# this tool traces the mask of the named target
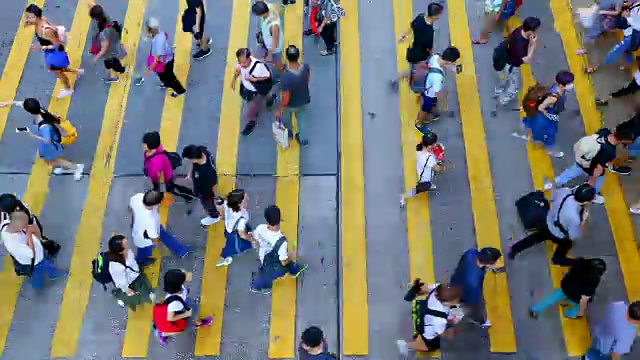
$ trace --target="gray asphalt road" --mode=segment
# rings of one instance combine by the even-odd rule
[[[401,299],[409,278],[406,215],[398,206],[398,195],[403,189],[403,171],[415,171],[414,167],[403,170],[398,96],[389,90],[388,82],[396,72],[393,2],[356,0],[360,10],[347,15],[360,17],[361,84],[368,284],[369,328],[361,331],[369,340],[369,356],[344,359],[399,360],[394,340],[411,335],[410,306]],[[300,150],[299,253],[311,266],[298,290],[296,324],[298,333],[309,324],[322,325],[332,350],[339,346],[338,210],[339,110],[335,94],[339,91],[335,58],[318,56],[318,39],[304,38],[305,61],[312,65],[310,146]],[[508,280],[518,354],[490,354],[487,333],[474,327],[464,327],[453,341],[447,341],[441,358],[459,360],[476,359],[559,360],[567,358],[559,317],[555,311],[537,322],[528,318],[527,309],[535,299],[552,289],[544,248],[533,249],[509,267]],[[472,48],[475,65],[503,249],[509,249],[512,237],[522,236],[513,206],[515,199],[533,188],[525,143],[510,136],[518,120],[517,112],[504,112],[490,118],[495,77],[491,64],[492,45]],[[436,280],[446,280],[463,252],[476,245],[465,145],[459,115],[433,126],[446,145],[447,157],[457,165],[439,178],[438,191],[429,201],[433,244],[433,261]],[[204,144],[216,150],[227,55],[233,0],[210,1],[206,31],[213,37],[213,54],[205,60],[193,63],[189,75],[178,148],[190,143]],[[140,138],[145,131],[159,129],[164,95],[152,82],[130,89],[102,231],[103,244],[113,231],[127,233],[126,205],[130,196],[149,186],[141,173]],[[271,303],[269,297],[249,296],[247,274],[255,264],[255,258],[239,258],[229,270],[220,356],[210,358],[236,360],[267,360]],[[49,359],[66,281],[61,279],[39,294],[24,285],[13,313],[0,316],[8,330],[1,359]],[[277,151],[270,133],[269,114],[263,116],[255,133],[238,141],[237,182],[251,194],[251,216],[258,224],[264,208],[275,201]],[[127,313],[97,286],[93,285],[86,311],[76,314],[83,318],[77,350],[72,359],[121,359]],[[92,166],[109,87],[100,81],[100,65],[92,65],[86,53],[82,65],[88,72],[76,86],[67,117],[78,127],[80,139],[66,150],[66,158]],[[74,183],[69,177],[52,177],[41,217],[49,235],[64,244],[57,265],[68,270],[76,236],[90,180]],[[16,125],[30,121],[22,109],[11,109],[0,145],[0,185],[2,192],[24,193],[36,152],[35,143],[13,130]],[[610,266],[605,281],[589,311],[589,320],[597,319],[604,303],[627,298],[605,210],[593,210],[593,232],[575,250],[575,254],[604,257]],[[567,68],[561,39],[555,31],[547,2],[526,2],[521,14],[541,17],[541,46],[532,67],[535,78],[549,83],[558,70]],[[186,217],[184,205],[177,203],[170,210],[169,227],[181,238],[195,247],[195,254],[185,259],[163,258],[162,269],[177,266],[195,270],[193,291],[198,295],[207,235],[197,224],[198,212]],[[36,97],[47,103],[54,85],[54,77],[45,71],[40,53],[29,53],[15,98]],[[0,15],[0,68],[7,73],[21,69],[5,69],[24,3],[6,2]],[[162,350],[152,336],[148,344],[139,344],[151,359],[192,359],[195,335],[190,333]],[[566,113],[560,126],[560,145],[567,154],[584,131],[574,96],[570,96]],[[182,5],[149,0],[145,16],[159,17],[164,29],[173,29]],[[71,0],[50,0],[44,9],[48,17],[70,29],[77,1]],[[482,6],[480,1],[466,1],[471,34],[474,38],[481,28]],[[437,25],[436,50],[444,49],[450,43],[446,15]],[[113,0],[105,6],[114,19],[124,19],[128,1]],[[451,109],[460,114],[453,75],[447,81]],[[149,42],[140,42],[137,65],[142,67]],[[427,1],[413,1],[414,14],[426,10]],[[557,173],[570,163],[570,158],[553,162]],[[255,20],[252,15],[248,43],[253,45]],[[493,34],[490,44],[497,44],[499,35]]]

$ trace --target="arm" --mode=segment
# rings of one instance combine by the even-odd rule
[[[109,31],[109,29],[106,29],[101,32],[99,36],[101,40],[101,45],[99,53],[94,57],[94,62],[95,62],[106,55],[107,50],[109,49],[109,45],[110,43],[107,37],[108,36],[103,35],[103,32]]]
[[[546,110],[547,108],[553,105],[557,102],[557,98],[554,96],[547,96],[543,102],[538,106],[538,111],[540,111],[543,115],[548,117],[549,115],[547,111]]]
[[[577,315],[579,317],[583,317],[585,314],[586,308],[588,303],[591,298],[590,296],[585,296],[583,295],[580,300],[579,305],[579,311]]]
[[[599,164],[594,168],[593,175],[588,178],[588,183],[593,186],[595,186],[595,185],[597,178],[601,176],[604,172],[604,168]]]
[[[276,111],[276,117],[281,117],[284,111],[285,107],[289,104],[290,98],[290,92],[283,89],[281,93],[281,100]]]
[[[496,14],[496,20],[497,22],[501,15],[501,14],[504,10],[508,1],[509,0],[502,0],[502,2],[499,9]]]
[[[0,102],[0,108],[3,108],[8,107],[13,105],[21,107],[23,107],[23,101],[3,101],[5,102]]]
[[[529,45],[528,50],[527,56],[526,56],[522,59],[523,63],[528,64],[530,64],[533,55],[537,47],[537,34],[536,36],[535,34],[531,36]]]
[[[239,68],[236,68],[235,71],[234,75],[231,82],[230,86],[232,90],[235,90],[236,84],[239,77],[241,73],[240,72]]]
[[[109,262],[109,272],[113,280],[115,286],[125,293],[130,296],[135,295],[135,291],[129,288],[129,284],[127,282],[126,276],[125,271],[126,273],[126,268],[122,264],[114,262]]]
[[[191,317],[192,313],[192,308],[181,313],[177,313],[172,311],[168,311],[167,314],[167,320],[170,321],[174,321]]]
[[[279,40],[280,34],[280,26],[276,24],[275,24],[271,26],[270,31],[272,38],[272,43],[271,45],[273,49],[276,49],[279,43],[280,39]],[[268,49],[267,56],[268,57],[272,55],[272,51]]]

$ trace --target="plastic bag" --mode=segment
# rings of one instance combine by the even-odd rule
[[[288,130],[283,124],[281,119],[277,118],[272,124],[272,130],[275,141],[284,149],[287,149],[289,146],[289,137]]]
[[[581,8],[577,10],[577,14],[583,27],[586,29],[591,28],[594,24],[599,12],[599,5],[595,4],[588,8]]]

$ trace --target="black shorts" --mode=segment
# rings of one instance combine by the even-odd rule
[[[104,65],[105,69],[110,70],[114,70],[121,73],[124,72],[124,68],[122,64],[118,58],[114,57],[115,58],[109,58],[104,60]]]
[[[414,338],[420,337],[423,341],[427,347],[428,351],[435,351],[440,349],[441,345],[440,336],[436,336],[436,337],[431,339],[427,339],[421,334],[417,335],[415,335]]]

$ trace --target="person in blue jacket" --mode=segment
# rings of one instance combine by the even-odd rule
[[[496,264],[503,255],[499,249],[491,247],[485,247],[480,249],[474,248],[465,251],[456,267],[450,280],[450,285],[462,289],[461,303],[466,309],[466,316],[473,322],[481,325],[486,328],[492,325],[487,318],[484,311],[483,290],[483,285],[486,271],[503,272],[505,267],[497,267]]]

